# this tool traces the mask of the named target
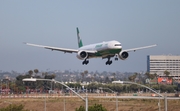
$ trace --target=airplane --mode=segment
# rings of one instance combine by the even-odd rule
[[[39,47],[52,50],[61,51],[65,53],[77,53],[76,57],[81,60],[83,60],[82,64],[85,65],[87,65],[89,63],[89,59],[94,58],[100,58],[104,59],[106,58],[108,59],[105,64],[107,65],[111,65],[112,63],[111,57],[115,57],[115,61],[117,61],[119,56],[119,59],[124,60],[126,60],[128,58],[129,54],[130,51],[134,51],[142,49],[149,48],[157,46],[156,44],[142,47],[135,48],[129,49],[124,49],[123,51],[121,43],[115,40],[104,42],[98,43],[87,45],[83,45],[82,39],[80,38],[79,31],[78,27],[76,28],[77,32],[78,46],[80,48],[76,49],[63,48],[47,46],[34,44],[28,43],[24,43],[27,45]]]

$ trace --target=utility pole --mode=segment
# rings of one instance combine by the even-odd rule
[[[57,81],[53,79],[47,79],[33,78],[26,78],[21,81],[51,81],[55,83],[58,83],[64,86],[69,89],[73,92],[79,97],[83,100],[85,101],[86,107],[86,111],[88,111],[88,100],[87,91],[86,94],[86,98],[83,97],[76,92],[71,88],[65,84],[61,82]],[[46,106],[46,100],[45,102],[45,106]],[[46,111],[46,107],[45,107],[45,111]]]
[[[46,111],[46,93],[45,95],[45,102],[44,107],[44,111]]]
[[[65,103],[66,105],[65,101],[65,97],[64,99],[64,111],[66,110],[65,107]]]
[[[159,102],[158,103],[159,111],[161,111],[160,99],[160,94],[159,97]],[[160,92],[160,87],[159,89],[159,94]]]
[[[167,111],[167,96],[165,92],[164,99],[165,111]]]
[[[88,111],[88,96],[86,92],[85,104],[86,102],[86,110],[84,111]]]
[[[117,92],[116,93],[116,111],[118,111],[118,103]]]

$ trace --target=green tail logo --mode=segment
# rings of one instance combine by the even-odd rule
[[[79,48],[83,46],[82,40],[81,39],[79,35],[79,30],[77,26],[77,33],[78,45]]]

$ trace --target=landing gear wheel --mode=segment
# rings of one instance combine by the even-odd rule
[[[115,57],[115,61],[119,60],[118,59],[118,55],[116,53]]]
[[[108,58],[108,62],[107,60],[106,65],[111,65],[112,63],[112,59],[111,61],[109,56]]]
[[[112,61],[109,61],[109,65],[113,64],[112,63]]]
[[[84,65],[85,64],[86,66],[89,62],[89,60],[85,60],[81,63]]]
[[[85,62],[86,66],[89,62],[89,60],[88,60]]]
[[[107,60],[106,65],[108,65],[108,61]]]
[[[106,65],[111,65],[112,63],[113,62],[108,60],[106,63]]]

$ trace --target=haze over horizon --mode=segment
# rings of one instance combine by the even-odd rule
[[[147,55],[180,55],[179,47],[180,35],[180,6],[179,8],[180,0],[175,0],[171,1],[167,0],[147,1],[149,0],[127,1],[123,0],[115,1],[104,0],[92,1],[83,1],[79,0],[75,1],[62,1],[54,0],[56,1],[38,0],[25,1],[15,0],[17,1],[1,0],[0,5],[0,70],[5,71],[10,71],[12,70],[22,72],[35,69],[44,70],[73,70],[104,71],[136,72],[147,71],[146,64]],[[113,62],[110,66],[104,64],[108,59],[90,59],[89,65],[82,65],[82,61],[77,59],[75,54],[70,54],[57,51],[53,51],[36,47],[26,46],[23,42],[66,48],[78,48],[77,46],[76,27],[78,27],[80,32],[80,36],[82,39],[84,45],[105,41],[116,40],[122,43],[123,49],[126,49],[155,44],[159,45],[153,48],[145,49],[134,52],[130,52],[128,60],[120,60],[116,61],[112,58]]]

